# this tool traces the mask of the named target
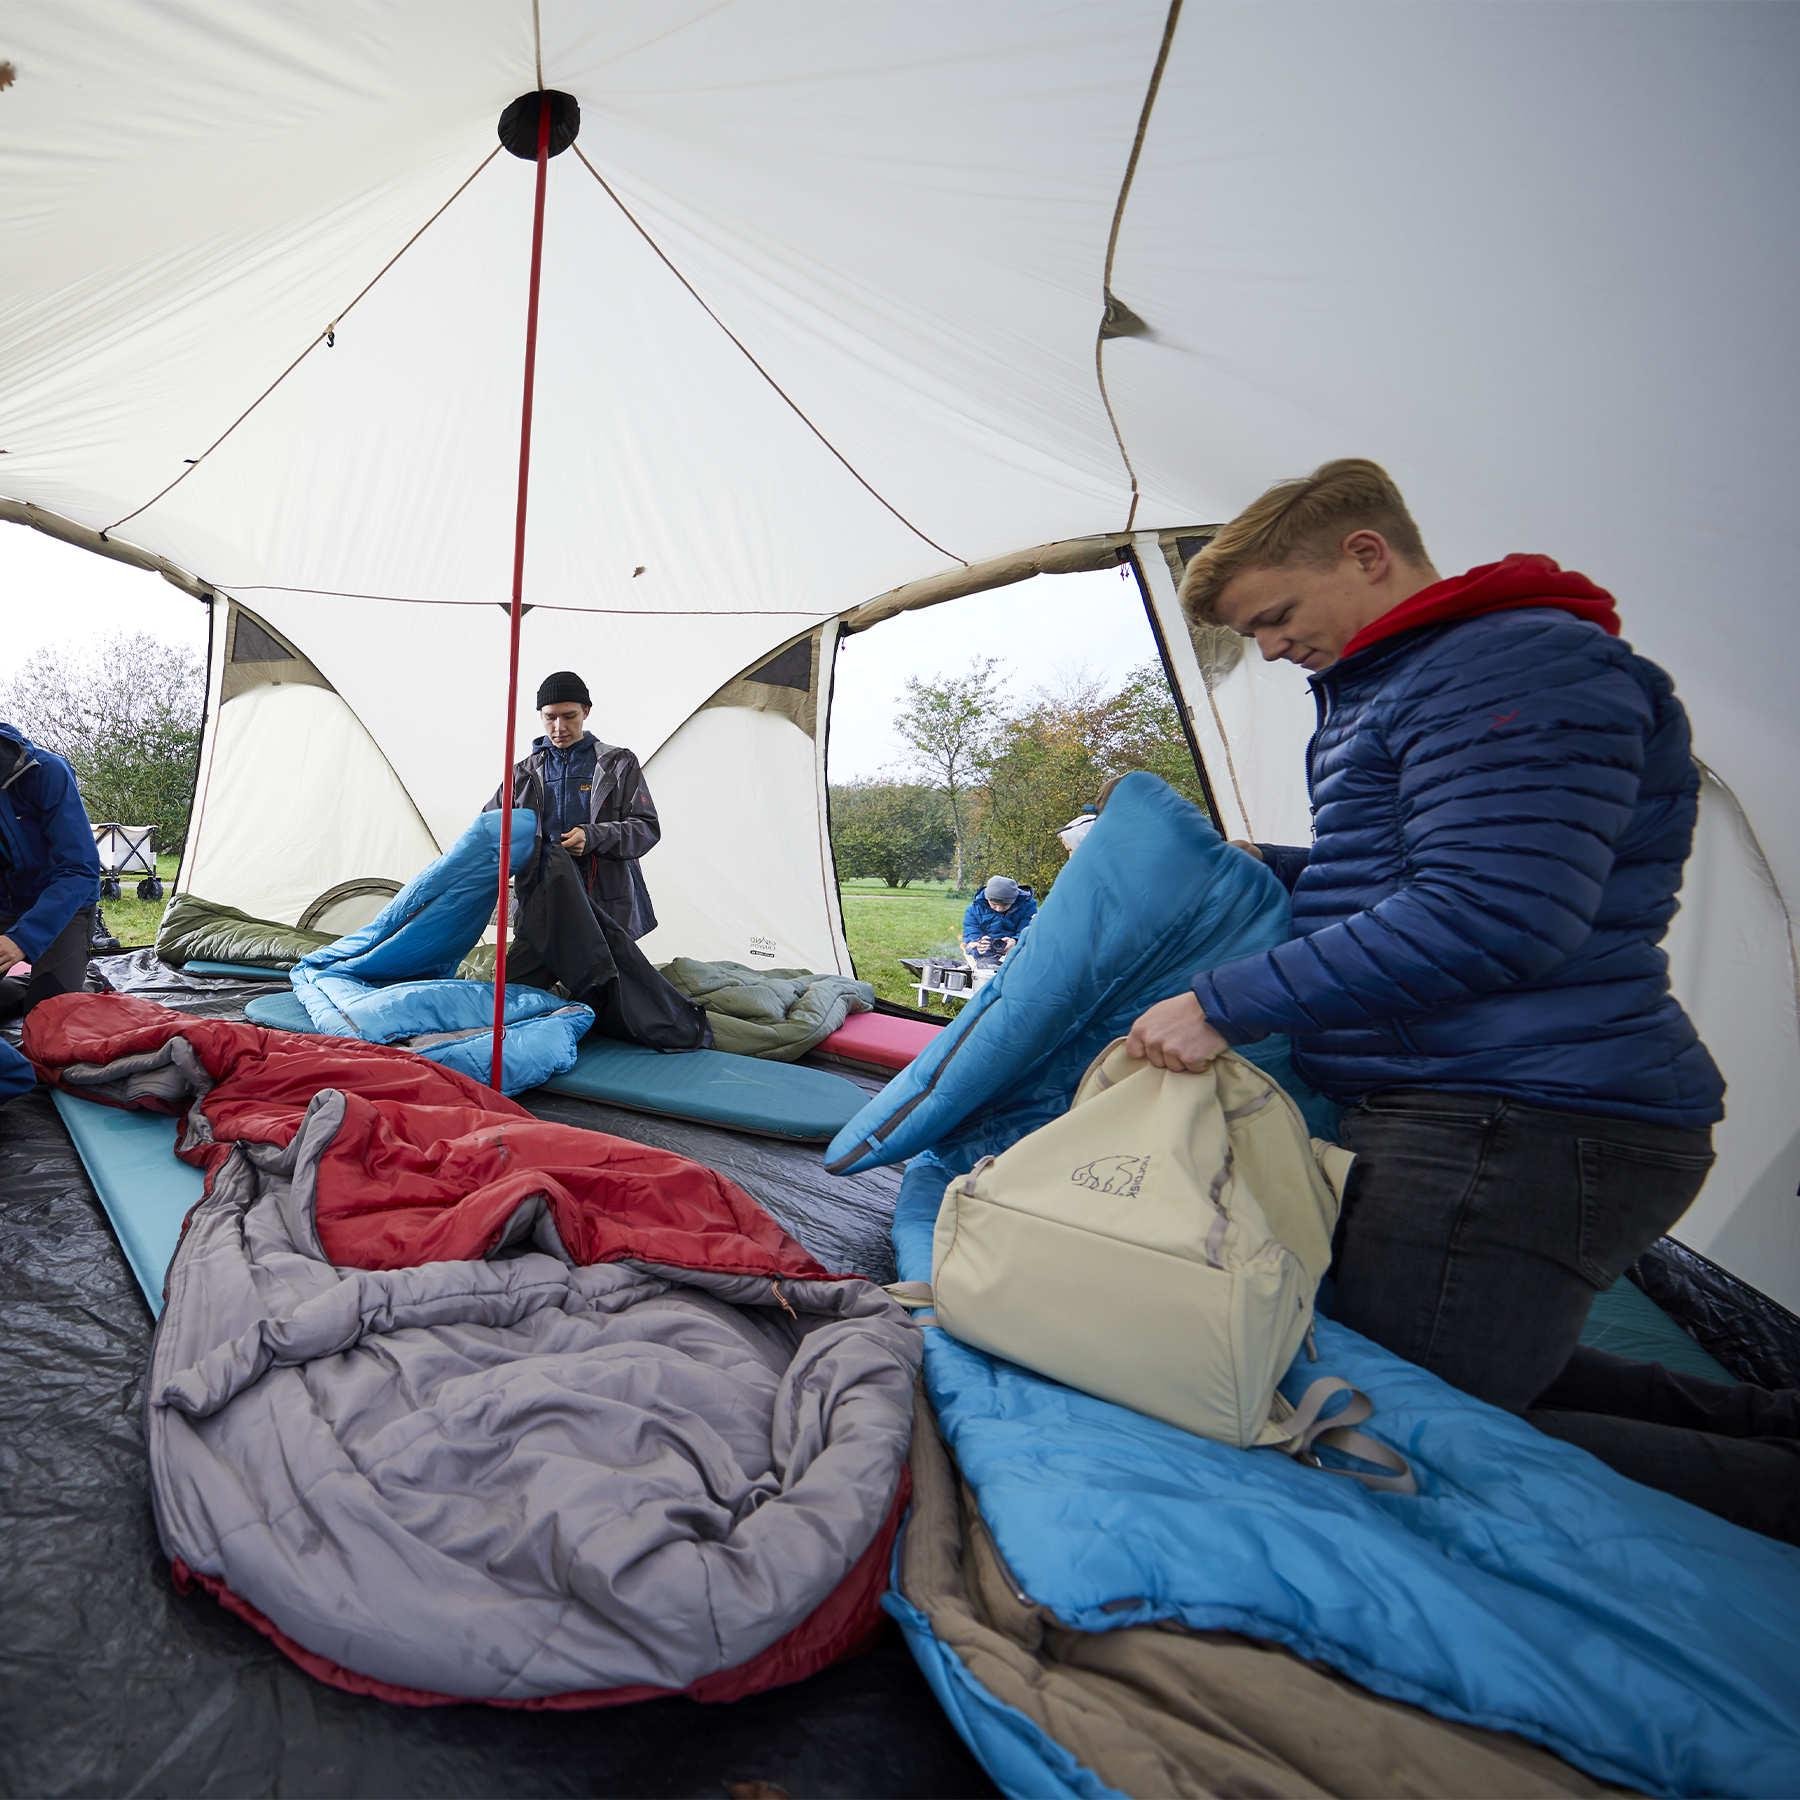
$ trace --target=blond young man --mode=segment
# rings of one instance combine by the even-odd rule
[[[1343,1106],[1342,1141],[1359,1155],[1333,1261],[1335,1316],[1460,1387],[1578,1439],[1632,1474],[1786,1536],[1800,1530],[1792,1445],[1750,1480],[1749,1447],[1710,1435],[1757,1424],[1707,1383],[1677,1395],[1663,1372],[1572,1359],[1592,1298],[1685,1212],[1708,1171],[1724,1085],[1670,988],[1662,942],[1692,840],[1698,789],[1686,718],[1666,674],[1628,647],[1610,594],[1544,556],[1516,556],[1442,579],[1394,483],[1374,462],[1347,458],[1269,490],[1190,562],[1181,596],[1191,619],[1228,626],[1309,676],[1320,720],[1306,757],[1315,833],[1311,847],[1251,847],[1292,891],[1294,938],[1272,951],[1196,974],[1190,989],[1150,1008],[1133,1026],[1131,1049],[1163,1068],[1196,1069],[1230,1046],[1287,1033],[1303,1076]]]

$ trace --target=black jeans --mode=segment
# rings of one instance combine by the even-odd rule
[[[82,907],[32,965],[32,974],[24,983],[0,977],[0,1018],[14,1017],[52,996],[84,989],[95,916],[94,906]],[[14,920],[0,920],[0,935],[7,935]]]
[[[1333,1316],[1458,1387],[1583,1446],[1629,1476],[1792,1542],[1800,1526],[1800,1396],[1772,1395],[1753,1405],[1729,1389],[1577,1348],[1594,1297],[1682,1216],[1713,1162],[1709,1131],[1541,1109],[1499,1096],[1408,1088],[1375,1094],[1342,1115],[1341,1142],[1357,1155],[1339,1225],[1333,1268]]]

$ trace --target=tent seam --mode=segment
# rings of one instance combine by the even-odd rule
[[[341,310],[199,457],[190,461],[178,476],[141,505],[102,529],[99,534],[103,540],[113,531],[147,511],[194,473],[321,343],[333,340],[336,328],[432,225],[436,223],[498,155],[501,147],[497,144],[434,213],[418,228],[345,307]]]
[[[1103,304],[1101,322],[1096,332],[1094,357],[1096,380],[1103,406],[1130,483],[1130,501],[1123,530],[1132,531],[1141,498],[1139,479],[1122,434],[1105,379],[1104,350],[1107,335],[1106,324],[1114,305],[1112,282],[1116,253],[1125,213],[1161,81],[1167,65],[1183,0],[1171,0],[1156,58],[1142,104],[1137,127],[1116,202],[1108,240],[1103,273]]]
[[[970,560],[947,549],[910,520],[872,484],[836,446],[729,327],[670,258],[582,150],[574,144],[575,154],[643,241],[772,390],[865,491],[909,531],[934,550],[967,568]]]

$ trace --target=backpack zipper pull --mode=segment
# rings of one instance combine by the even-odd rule
[[[1309,1361],[1316,1363],[1319,1359],[1314,1326],[1310,1320],[1304,1338]]]

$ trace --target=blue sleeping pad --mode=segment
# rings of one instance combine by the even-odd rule
[[[178,1123],[164,1114],[126,1110],[56,1090],[51,1095],[153,1314],[161,1315],[165,1279],[187,1215],[203,1194],[203,1173],[174,1155]]]
[[[616,1105],[631,1110],[801,1142],[825,1143],[857,1111],[866,1097],[862,1087],[822,1070],[707,1050],[668,1054],[590,1034],[581,1044],[572,1065],[542,1083],[545,1091]],[[253,997],[244,1008],[247,1020],[266,1027],[312,1033],[319,1030],[291,992]],[[484,1030],[479,1039],[483,1058],[489,1040]],[[491,996],[491,984],[470,984],[483,990]],[[485,1062],[476,1079],[486,1079]]]

